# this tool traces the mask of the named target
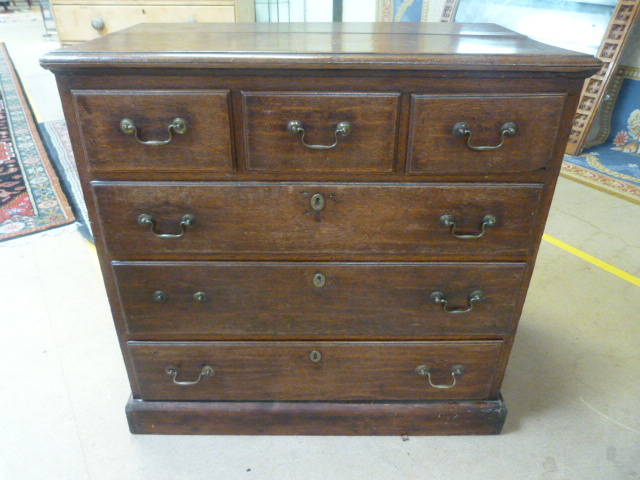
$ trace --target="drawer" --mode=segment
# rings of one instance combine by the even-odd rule
[[[203,22],[235,22],[235,9],[233,5],[148,5],[146,1],[138,5],[53,5],[53,11],[59,36],[63,42],[74,42],[90,40],[141,23],[149,23],[186,22],[190,21]],[[208,0],[199,3],[213,3]],[[99,27],[103,25],[101,29],[94,27],[94,23]]]
[[[428,95],[413,95],[412,100],[407,172],[414,174],[471,174],[523,172],[546,169],[551,162],[554,148],[558,143],[559,123],[564,109],[565,95],[508,95],[504,96],[464,95],[433,96]],[[502,128],[509,123],[514,123],[517,127],[515,135],[511,136],[507,128]],[[469,147],[492,147],[483,152]],[[459,125],[456,136],[453,128]]]
[[[81,140],[88,167],[92,172],[117,171],[233,171],[229,113],[229,91],[180,90],[174,91],[73,91],[73,103],[81,135]],[[127,134],[122,127],[123,120],[129,120]],[[186,132],[179,127],[180,119],[184,121]],[[162,145],[148,144],[148,142],[168,142]]]
[[[278,400],[287,401],[322,400],[339,401],[362,400],[375,401],[449,399],[488,399],[502,345],[500,341],[439,343],[433,342],[251,342],[164,343],[150,342],[131,342],[127,344],[138,388],[137,397],[147,400],[244,400],[261,401]],[[462,373],[453,374],[455,366],[462,366]],[[173,382],[185,382],[190,384],[179,385]]]
[[[524,257],[530,253],[542,189],[539,185],[476,185],[373,184],[171,183],[93,182],[93,189],[107,248],[114,256],[131,255],[141,258],[171,254],[188,255],[249,256],[280,255],[299,258],[301,254],[326,258],[330,256],[378,257],[382,255],[405,255],[420,257],[420,261],[471,258],[499,258]],[[482,238],[458,238],[453,235],[479,235],[484,231]],[[493,217],[496,225],[490,229],[484,229]]]
[[[304,338],[412,337],[466,335],[505,335],[509,333],[525,269],[524,264],[460,264],[286,263],[114,262],[112,266],[128,331],[137,336],[152,336],[160,334],[177,337],[190,335],[243,337]]]
[[[388,173],[393,171],[396,141],[397,120],[400,94],[386,94],[363,93],[357,94],[320,93],[306,94],[253,93],[246,91],[243,95],[247,165],[248,170],[263,172],[329,172],[352,173]]]

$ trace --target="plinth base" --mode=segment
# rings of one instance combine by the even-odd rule
[[[499,434],[505,421],[507,410],[502,398],[490,401],[459,401],[396,403],[270,402],[159,402],[130,399],[126,408],[130,429],[134,434],[296,435],[458,435]]]

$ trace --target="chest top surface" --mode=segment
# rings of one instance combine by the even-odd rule
[[[337,69],[428,70],[444,69],[534,71],[553,71],[583,75],[600,67],[599,61],[591,56],[546,45],[499,26],[490,24],[422,23],[285,23],[275,24],[255,23],[213,24],[141,24],[95,40],[49,53],[41,61],[43,67],[51,69],[110,67],[222,68]]]

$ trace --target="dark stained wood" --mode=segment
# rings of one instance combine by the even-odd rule
[[[152,258],[163,254],[240,256],[249,259],[254,255],[286,255],[290,258],[305,255],[324,256],[327,260],[337,253],[361,259],[375,259],[379,255],[419,257],[424,260],[467,259],[522,259],[528,255],[532,246],[530,240],[542,191],[540,186],[509,185],[339,184],[266,184],[250,183],[200,184],[122,183],[98,182],[92,185],[104,228],[107,247],[114,256],[135,255],[140,258]],[[159,233],[179,233],[179,221],[186,214],[196,215],[198,222],[180,238],[157,238],[150,230],[137,224],[138,215],[145,213],[157,218]],[[452,237],[449,228],[440,226],[440,217],[446,214],[453,215],[458,221],[457,233],[480,233],[484,215],[493,214],[498,220],[496,226],[479,239],[463,240]],[[322,211],[313,211],[310,198],[318,192],[324,196],[326,204]]]
[[[83,141],[82,146],[89,170],[96,172],[119,170],[148,172],[153,171],[233,171],[228,101],[229,91],[188,90],[172,91],[117,91],[76,91],[73,95],[75,111]],[[121,131],[120,122],[127,117],[138,126],[138,136],[142,141],[165,140],[169,138],[168,127],[177,117],[187,121],[187,131],[181,134],[174,133],[172,141],[168,145],[156,146],[140,145],[132,135],[126,135]]]
[[[305,94],[284,94],[243,92],[244,107],[243,116],[247,121],[244,132],[247,156],[247,168],[252,171],[281,173],[288,172],[327,172],[388,173],[393,172],[399,100],[399,94],[347,94],[314,92]],[[335,130],[340,122],[348,122],[354,127],[350,136],[337,136],[337,146],[332,149],[312,149],[302,144],[299,136],[292,136],[286,129],[291,120],[300,120],[305,130],[305,143],[313,145],[332,145],[336,140]]]
[[[40,62],[49,69],[106,66],[113,68],[134,67],[159,68],[173,67],[186,68],[273,68],[286,69],[304,67],[309,69],[318,68],[380,69],[439,70],[444,68],[501,71],[549,71],[575,74],[583,78],[598,71],[600,63],[591,56],[541,44],[521,35],[505,34],[504,30],[495,33],[495,28],[476,26],[466,33],[459,27],[440,26],[428,27],[393,24],[383,27],[373,24],[357,26],[357,31],[349,31],[350,26],[292,24],[265,31],[265,27],[245,26],[234,35],[229,33],[234,26],[215,24],[142,24],[125,30],[117,35],[108,35],[79,46],[69,47],[58,53],[49,53]]]
[[[133,396],[145,400],[156,400],[311,401],[406,401],[440,399],[485,399],[489,397],[493,375],[502,346],[501,341],[467,342],[226,342],[165,343],[161,342],[129,342],[128,348],[132,358],[138,389]],[[194,386],[175,385],[165,370],[169,366],[174,366],[178,372],[176,381],[194,381],[204,366],[212,366],[216,372],[213,376],[203,378]],[[432,371],[432,382],[437,385],[453,385],[452,366],[462,365],[465,371],[457,377],[454,388],[444,389],[434,388],[428,382],[427,378],[418,374],[415,368],[427,365]],[[319,351],[322,356],[319,362],[311,361],[311,351]]]
[[[41,63],[56,74],[117,331],[134,398],[200,398],[198,402],[132,400],[126,409],[132,433],[298,434],[444,434],[499,433],[506,413],[499,394],[584,78],[601,65],[594,57],[545,46],[495,25],[391,24],[145,25],[46,55]],[[346,113],[354,118],[354,136],[319,162],[283,131],[283,122],[292,112],[308,115],[310,143],[331,142],[333,123]],[[125,143],[116,125],[133,104],[139,113],[143,138],[160,137],[178,110],[190,116],[191,131],[168,146],[149,149]],[[502,114],[516,116],[522,132],[491,154],[472,152],[449,132],[462,113],[472,125],[475,143],[494,143]],[[437,223],[442,214],[456,215],[462,233],[478,232],[483,215],[497,214],[499,224],[479,240],[456,240]],[[446,314],[426,297],[436,288],[450,296],[452,306],[464,306],[471,288],[483,289],[488,297],[466,314]],[[471,366],[454,388],[436,391],[414,372],[418,360],[435,364],[434,382],[451,382],[452,361]],[[159,239],[135,221],[142,212],[157,216],[157,231],[175,233],[183,214],[194,213],[199,221],[180,239]],[[180,366],[180,379],[193,380],[207,360],[222,370],[193,387],[175,386],[164,370],[169,359]],[[326,206],[320,213],[310,209],[310,195],[325,194]],[[192,289],[213,291],[207,301],[194,306]],[[324,288],[309,285],[309,278],[319,270],[327,276]],[[170,297],[163,305],[149,301],[149,295],[162,288]],[[309,348],[321,348],[326,355],[320,363],[310,362]]]
[[[128,331],[135,336],[209,337],[274,338],[417,338],[458,335],[479,336],[508,334],[524,272],[524,264],[472,264],[272,263],[261,262],[239,263],[220,262],[206,263],[184,262],[115,262],[113,267]],[[449,308],[467,308],[470,294],[476,290],[484,291],[486,298],[467,313],[448,313],[430,298],[431,292],[440,291],[447,295]],[[325,284],[320,287],[314,285],[313,278],[319,272],[325,277]],[[167,294],[166,302],[153,300],[153,294],[160,290]],[[197,302],[193,295],[198,292],[206,293],[206,302]]]
[[[565,100],[565,95],[502,95],[480,96],[454,95],[446,96],[414,95],[413,99],[409,146],[408,173],[477,173],[530,171],[547,168],[552,163],[552,151],[557,141],[559,123]],[[509,121],[518,124],[518,133],[513,137],[506,137],[501,149],[480,152],[467,147],[469,137],[459,138],[453,134],[453,127],[460,122],[467,122],[472,132],[470,143],[474,146],[495,146],[501,143],[500,128]],[[535,111],[535,116],[530,115]]]
[[[130,399],[126,407],[131,432],[135,434],[168,434],[191,435],[199,434],[246,435],[364,435],[410,436],[437,435],[483,435],[500,433],[506,417],[507,409],[502,399],[474,401],[446,401],[389,403],[289,402],[152,402]]]

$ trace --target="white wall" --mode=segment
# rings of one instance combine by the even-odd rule
[[[376,20],[377,4],[376,0],[343,0],[343,22],[373,22]]]

